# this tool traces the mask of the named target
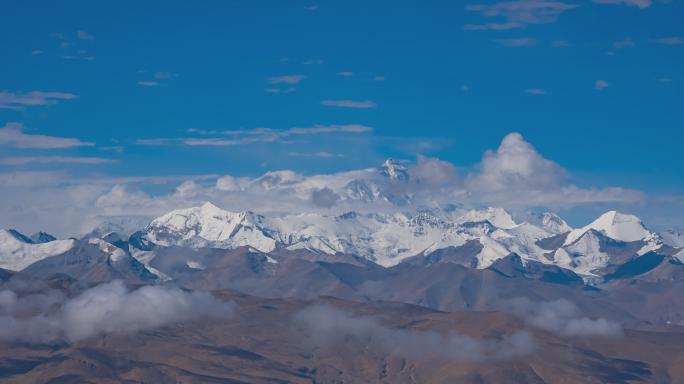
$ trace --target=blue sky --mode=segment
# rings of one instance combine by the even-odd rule
[[[518,131],[545,158],[555,161],[568,171],[567,182],[584,188],[613,186],[644,191],[651,199],[674,199],[684,194],[682,101],[684,97],[684,4],[683,0],[523,1],[498,3],[478,0],[427,3],[414,1],[315,1],[174,1],[154,2],[26,1],[4,4],[2,31],[2,84],[0,124],[20,123],[24,134],[72,138],[91,144],[56,148],[25,148],[8,142],[0,146],[1,158],[51,157],[38,162],[6,161],[0,172],[60,171],[74,178],[226,174],[255,177],[269,171],[289,169],[307,175],[345,171],[376,166],[390,156],[415,162],[417,154],[452,162],[464,178],[488,149],[496,149],[507,134]],[[176,180],[160,185],[140,183],[144,192],[158,196],[181,182]],[[66,162],[65,158],[103,158],[86,163]],[[297,133],[291,128],[327,128]]]

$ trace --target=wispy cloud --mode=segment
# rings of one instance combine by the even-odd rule
[[[307,76],[301,75],[292,75],[290,76],[271,77],[266,80],[272,84],[282,83],[282,82],[290,84],[297,84],[303,79],[307,78]]]
[[[145,86],[158,86],[159,84],[160,83],[149,81],[139,81],[141,82],[137,82],[137,84]]]
[[[58,104],[58,99],[71,99],[80,97],[81,96],[66,93],[54,92],[44,92],[36,91],[24,93],[19,92],[15,93],[12,93],[5,91],[0,92],[0,108],[3,105],[17,108],[10,108],[13,109],[19,109],[25,106],[50,105]]]
[[[353,73],[351,72],[339,72],[336,74],[340,75],[345,76],[353,76]]]
[[[593,2],[603,4],[619,4],[624,3],[629,6],[636,6],[640,8],[641,9],[650,7],[652,5],[652,1],[650,0],[592,0]]]
[[[60,45],[61,48],[66,48],[72,45],[73,45],[73,43],[67,42],[62,42]]]
[[[63,34],[61,33],[51,33],[50,36],[61,39],[64,39],[65,38]]]
[[[599,90],[603,90],[604,88],[609,86],[609,85],[606,81],[602,80],[597,80],[595,83],[595,88],[593,89]]]
[[[654,43],[669,44],[684,44],[684,40],[678,37],[669,37],[671,38],[666,38],[648,39],[648,42]]]
[[[321,65],[323,64],[323,60],[312,60],[310,61],[305,62],[302,64],[309,65],[315,64],[317,65]]]
[[[280,89],[264,89],[265,92],[277,93],[280,92]]]
[[[522,1],[502,2],[490,6],[484,5],[468,5],[464,8],[469,11],[474,11],[481,12],[483,16],[490,17],[498,16],[506,18],[506,23],[489,23],[481,25],[467,24],[463,28],[467,30],[502,30],[514,28],[524,28],[529,24],[540,24],[553,23],[558,20],[558,15],[567,10],[579,7],[579,4],[567,4],[557,1],[531,0],[520,0]]]
[[[112,163],[116,163],[120,160],[113,159],[88,157],[74,157],[52,156],[39,156],[37,157],[8,157],[0,159],[0,164],[7,165],[21,165],[34,162],[39,163],[80,163],[89,164]]]
[[[378,107],[378,105],[372,101],[369,100],[365,101],[339,100],[326,100],[319,103],[326,106],[352,107],[353,108],[372,108],[374,109]]]
[[[673,80],[670,78],[662,78],[660,79],[656,79],[656,81],[661,82],[670,82]]]
[[[302,8],[309,10],[316,10],[317,8],[317,6],[313,5],[315,6],[305,6]]]
[[[39,50],[35,51],[32,51],[31,54],[40,54],[43,52],[41,51],[37,51]]]
[[[635,45],[635,43],[629,39],[626,39],[628,40],[613,43],[614,47],[619,49],[625,47],[634,47]]]
[[[539,40],[532,38],[516,38],[512,39],[495,39],[494,41],[502,45],[509,47],[518,47],[523,46],[530,47],[535,45],[539,43]]]
[[[385,79],[385,77],[382,77],[378,76],[373,79],[376,81],[384,81]]]
[[[162,145],[168,145],[182,143],[187,145],[202,146],[224,146],[243,145],[258,142],[274,142],[291,135],[299,135],[338,132],[350,132],[357,133],[370,131],[374,128],[356,124],[350,124],[348,125],[336,125],[324,126],[320,125],[306,128],[294,127],[287,130],[279,130],[268,128],[259,128],[248,130],[222,131],[222,132],[198,130],[193,128],[189,129],[188,132],[195,132],[205,135],[219,134],[224,135],[234,135],[235,139],[213,138],[200,139],[198,138],[183,138],[171,139],[167,138],[144,140],[146,139],[137,140],[136,144],[153,146]]]
[[[552,42],[551,46],[558,47],[564,47],[571,46],[565,41],[559,40]]]
[[[344,157],[344,155],[342,154],[334,154],[326,152],[320,152],[313,154],[304,154],[295,152],[291,152],[287,155],[291,156],[302,157]]]
[[[154,75],[155,78],[160,79],[165,79],[170,77],[171,76],[169,72],[156,72]]]
[[[541,95],[546,94],[547,94],[547,92],[541,89],[529,89],[524,92],[535,94]]]
[[[0,145],[9,145],[18,148],[39,148],[43,149],[54,148],[63,148],[83,146],[94,146],[96,143],[82,142],[75,138],[65,138],[42,135],[29,135],[22,132],[24,128],[23,123],[7,123],[4,128],[0,128]]]
[[[93,36],[88,34],[88,33],[82,31],[78,31],[77,36],[79,39],[94,40],[94,38]]]

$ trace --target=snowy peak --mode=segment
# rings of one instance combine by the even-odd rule
[[[25,236],[13,229],[6,230],[2,229],[0,229],[0,239],[7,239],[10,237],[18,241],[29,244],[33,244],[34,242],[29,238]]]
[[[513,220],[510,214],[504,208],[486,207],[475,209],[470,211],[455,221],[458,223],[488,221],[495,226],[504,229],[511,229],[517,225]]]
[[[553,232],[557,234],[568,232],[573,229],[563,220],[557,215],[552,213],[540,213],[529,211],[526,214],[526,221],[531,224],[538,227],[542,227]]]
[[[652,234],[646,229],[641,220],[635,216],[626,214],[622,214],[615,211],[611,211],[604,214],[587,226],[581,229],[574,229],[568,236],[564,245],[568,245],[575,241],[591,228],[612,239],[630,242],[644,239]]]
[[[684,247],[684,236],[673,230],[668,230],[663,232],[659,232],[658,235],[662,238],[663,243],[671,247],[676,248]]]
[[[389,158],[383,165],[378,168],[381,173],[391,179],[400,180],[408,180],[409,176],[405,167],[404,167],[398,162],[392,158]]]
[[[50,242],[56,240],[56,238],[44,232],[38,232],[30,237],[31,241],[36,244],[41,244]]]

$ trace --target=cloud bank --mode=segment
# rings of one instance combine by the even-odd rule
[[[1,287],[0,298],[0,340],[38,344],[73,343],[85,340],[101,333],[130,333],[202,318],[227,318],[233,316],[235,309],[235,302],[224,303],[207,292],[193,291],[189,292],[176,288],[168,288],[160,286],[145,286],[130,292],[122,281],[112,281],[86,290],[70,299],[64,300],[59,291],[50,291],[18,298],[13,291],[6,289],[15,287]],[[47,312],[35,316],[19,318],[13,316],[17,311],[28,308],[38,308]]]
[[[418,333],[404,330],[396,330],[381,325],[372,317],[364,316],[356,317],[351,314],[324,304],[313,304],[293,316],[294,322],[303,326],[310,346],[317,348],[330,348],[347,346],[352,342],[362,344],[366,349],[408,358],[475,361],[496,360],[525,355],[533,352],[536,348],[530,331],[521,331],[489,341],[483,341],[467,336],[462,336],[453,331],[445,338],[435,332]]]
[[[0,188],[0,227],[13,228],[28,232],[46,231],[56,236],[67,237],[87,232],[101,223],[128,217],[150,221],[173,210],[201,205],[209,201],[223,209],[234,212],[249,210],[267,216],[283,216],[302,213],[341,214],[351,211],[362,213],[415,214],[426,208],[430,209],[452,204],[468,209],[483,205],[503,207],[516,212],[532,207],[546,207],[552,211],[596,204],[642,204],[647,196],[641,191],[612,187],[587,189],[566,183],[568,172],[556,162],[545,158],[517,132],[505,136],[498,149],[485,152],[481,162],[475,165],[472,172],[461,176],[452,163],[419,155],[415,163],[406,169],[408,180],[393,179],[376,168],[307,176],[288,170],[269,172],[257,178],[213,175],[73,179],[66,172],[42,171],[0,173],[0,186],[12,188]],[[358,125],[324,126],[276,131],[265,129],[250,131],[235,131],[242,137],[254,137],[260,140],[274,140],[285,135],[334,131],[362,132],[371,128]],[[162,184],[178,180],[184,182],[166,194],[150,196],[131,183],[149,183]],[[324,158],[332,154],[319,151],[316,156]]]
[[[501,310],[518,315],[524,318],[528,326],[548,331],[563,337],[577,337],[581,338],[596,337],[619,338],[624,336],[621,325],[613,321],[603,318],[593,319],[586,317],[580,317],[580,312],[576,305],[569,300],[563,299],[549,302],[535,303],[526,298],[518,298],[502,303]]]

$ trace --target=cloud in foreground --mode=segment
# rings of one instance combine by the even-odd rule
[[[4,315],[0,315],[0,341],[25,342],[36,344],[75,343],[103,333],[130,333],[202,318],[229,318],[235,314],[235,302],[223,302],[207,292],[189,291],[159,286],[145,286],[130,292],[123,282],[117,280],[88,289],[72,298],[61,302],[58,308],[35,316],[18,318],[11,316],[19,301],[23,307],[39,306],[46,307],[44,293],[18,298],[13,292],[5,290],[1,293],[7,298],[1,303]]]
[[[417,333],[402,329],[393,329],[379,324],[374,318],[366,316],[357,316],[324,304],[313,304],[293,316],[293,322],[302,327],[310,346],[318,348],[328,348],[353,347],[357,344],[372,352],[380,352],[406,358],[415,358],[439,360],[490,361],[526,355],[535,351],[536,346],[529,331],[518,331],[509,335],[505,334],[486,341],[460,335],[454,330],[445,338],[435,332]]]
[[[586,317],[581,317],[580,312],[576,305],[569,300],[563,299],[547,302],[535,303],[526,298],[517,298],[500,304],[500,310],[515,314],[524,318],[528,326],[545,330],[564,337],[578,337],[583,338],[594,337],[619,338],[624,336],[621,325],[613,321],[603,318],[593,319]]]
[[[378,105],[372,101],[369,100],[365,101],[339,100],[326,100],[319,103],[326,106],[352,107],[350,108],[372,108],[374,109],[378,107]]]
[[[75,138],[65,138],[42,135],[30,135],[23,133],[24,127],[22,123],[7,123],[4,128],[0,128],[0,145],[9,145],[18,148],[39,148],[43,149],[76,147],[83,146],[94,146],[96,143],[82,142]]]

